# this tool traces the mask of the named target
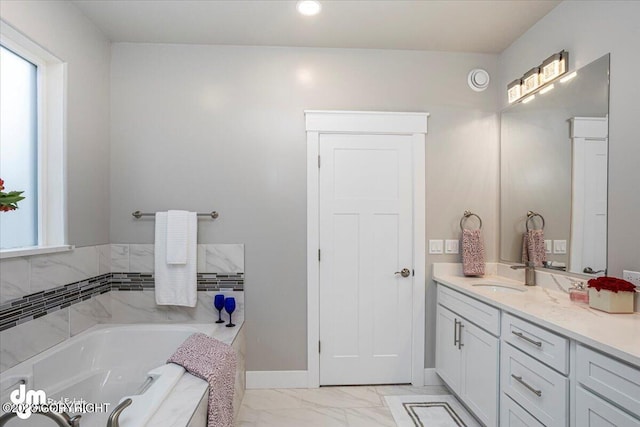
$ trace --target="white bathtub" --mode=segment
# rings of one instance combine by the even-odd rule
[[[56,400],[61,398],[82,399],[91,403],[109,403],[108,411],[82,414],[81,427],[105,427],[108,416],[118,403],[126,397],[131,397],[134,403],[121,414],[120,423],[122,427],[142,427],[151,418],[165,398],[184,373],[184,369],[174,364],[165,364],[166,360],[187,337],[196,332],[203,332],[231,345],[237,328],[226,328],[213,324],[181,324],[145,325],[99,325],[0,374],[0,392],[1,402],[8,402],[10,392],[18,388],[19,381],[26,381],[26,389],[44,390],[49,398]],[[7,426],[49,426],[52,422],[40,416],[32,416],[27,423],[14,418]]]

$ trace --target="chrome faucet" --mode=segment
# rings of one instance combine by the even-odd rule
[[[31,416],[41,415],[51,419],[60,427],[79,427],[81,415],[77,415],[71,418],[66,412],[59,413],[51,411],[45,412],[33,412]],[[0,427],[5,426],[9,420],[17,416],[17,412],[8,412],[0,416]]]
[[[536,286],[535,265],[533,262],[529,261],[522,265],[512,265],[510,268],[515,270],[520,269],[525,269],[525,280],[524,285],[529,286]]]

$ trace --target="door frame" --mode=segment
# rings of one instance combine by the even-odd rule
[[[319,344],[320,313],[319,276],[319,262],[318,258],[319,242],[319,147],[320,135],[329,133],[350,134],[383,134],[412,136],[413,179],[413,268],[415,272],[413,279],[412,330],[412,386],[424,386],[425,324],[426,249],[425,218],[425,202],[426,168],[425,149],[428,113],[420,112],[383,112],[347,111],[305,110],[307,157],[307,385],[310,389],[319,387],[320,369]]]

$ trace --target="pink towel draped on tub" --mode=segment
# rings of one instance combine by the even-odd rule
[[[174,363],[183,367],[190,373],[209,382],[208,411],[208,427],[233,427],[233,402],[236,368],[236,353],[230,346],[202,333],[195,333],[186,339],[166,363]]]
[[[463,229],[462,234],[462,254],[463,274],[466,276],[481,276],[485,274],[485,253],[480,229],[472,230]]]
[[[542,265],[546,260],[546,253],[544,243],[544,230],[529,230],[524,233],[522,248],[522,263],[533,262],[536,267],[544,266]]]

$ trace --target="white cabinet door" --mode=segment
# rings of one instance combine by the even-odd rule
[[[461,395],[464,401],[481,421],[488,426],[498,426],[498,388],[499,384],[498,377],[499,370],[498,366],[499,356],[499,340],[495,337],[471,323],[463,319],[461,327],[462,367],[462,386]]]
[[[436,333],[436,372],[451,389],[456,393],[460,393],[461,387],[461,353],[457,343],[457,327],[456,323],[461,318],[439,304],[437,308]]]
[[[576,389],[576,426],[581,427],[640,427],[640,421],[601,399],[579,386]]]
[[[320,366],[320,385],[384,384],[409,383],[412,379],[412,364],[413,228],[413,202],[412,135],[322,134],[319,141],[321,166],[319,174],[320,206],[320,337],[321,343]],[[405,274],[394,274],[404,270]]]

